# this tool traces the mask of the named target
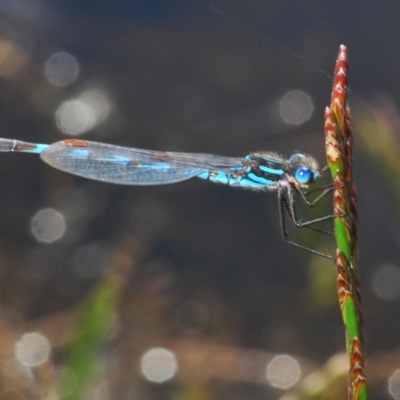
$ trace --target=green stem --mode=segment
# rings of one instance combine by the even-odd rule
[[[349,373],[349,400],[368,400],[368,390],[364,372],[364,363],[362,329],[361,299],[360,294],[358,272],[357,241],[357,220],[356,207],[357,201],[355,187],[353,182],[352,163],[352,139],[350,110],[347,104],[347,49],[342,44],[339,51],[335,69],[331,105],[325,112],[325,131],[327,160],[333,178],[334,190],[333,200],[335,220],[334,225],[337,244],[336,260],[338,298],[346,331],[346,346],[350,364]]]

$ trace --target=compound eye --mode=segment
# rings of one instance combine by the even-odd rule
[[[311,170],[309,168],[305,167],[299,167],[295,172],[295,179],[301,184],[306,184],[312,181],[313,179],[313,174]]]

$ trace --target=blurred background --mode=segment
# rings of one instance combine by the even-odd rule
[[[347,367],[344,332],[337,300],[334,264],[286,244],[281,240],[276,195],[236,189],[197,180],[161,187],[125,187],[85,180],[50,168],[35,155],[2,153],[0,163],[0,398],[10,400],[41,399],[174,399],[187,400],[230,399],[346,399]],[[340,43],[348,46],[350,62],[350,96],[355,130],[355,173],[359,199],[359,245],[367,359],[366,371],[373,399],[400,399],[400,228],[400,154],[399,137],[400,5],[399,1],[323,2],[250,0],[243,2],[220,0],[209,3],[239,22],[235,22],[198,0],[75,1],[47,0],[4,0],[0,2],[0,136],[41,143],[76,138],[157,150],[200,152],[240,157],[257,150],[275,151],[287,155],[296,150],[311,154],[324,166],[323,114],[330,100],[333,68]],[[333,237],[302,230],[290,233],[294,240],[328,254],[335,252]],[[329,198],[313,211],[299,205],[303,221],[331,212]]]

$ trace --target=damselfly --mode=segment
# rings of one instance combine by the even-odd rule
[[[322,175],[315,158],[301,153],[294,153],[287,160],[273,152],[260,152],[252,153],[243,158],[236,158],[207,154],[153,151],[81,140],[64,140],[50,145],[31,143],[10,139],[0,139],[0,151],[10,152],[14,151],[40,154],[41,159],[53,167],[75,175],[104,182],[127,185],[159,185],[176,183],[195,177],[232,186],[261,191],[277,191],[282,235],[283,239],[290,244],[324,257],[332,257],[289,240],[286,227],[285,212],[296,227],[309,227],[313,224],[334,217],[330,215],[304,222],[300,222],[297,217],[293,195],[297,192],[308,206],[313,206],[332,189],[332,185],[321,188],[321,192],[312,202],[307,199],[305,189]]]

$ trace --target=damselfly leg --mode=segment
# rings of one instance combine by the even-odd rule
[[[331,184],[324,185],[305,192],[304,193],[301,189],[295,188],[302,198],[305,204],[311,207],[317,204],[322,200],[332,191],[333,191],[334,187],[333,183],[329,183]],[[330,231],[323,230],[315,227],[312,224],[303,226],[312,230],[329,235],[334,235],[334,233]],[[316,192],[322,192],[318,196],[311,201],[306,197],[309,195]],[[318,222],[320,221],[315,221]]]
[[[329,259],[333,259],[332,256],[304,246],[289,239],[286,223],[285,214],[286,212],[296,228],[301,228],[305,227],[323,233],[332,234],[311,226],[312,225],[327,220],[333,219],[336,216],[332,214],[308,221],[302,221],[298,220],[297,213],[294,201],[292,186],[279,189],[278,192],[278,202],[282,236],[284,241],[294,246],[309,252]],[[296,190],[301,196],[304,201],[308,206],[312,207],[317,204],[329,194],[334,189],[333,184],[331,184],[321,188],[323,192],[311,201],[308,200],[305,193],[299,189]]]

